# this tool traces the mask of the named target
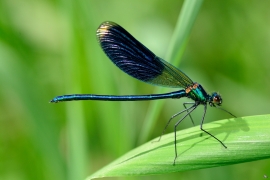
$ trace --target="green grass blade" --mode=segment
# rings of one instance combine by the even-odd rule
[[[70,92],[82,92],[83,83],[84,76],[83,72],[85,66],[83,65],[85,58],[83,51],[84,45],[81,40],[81,33],[86,34],[85,30],[81,25],[79,19],[84,19],[83,11],[81,7],[83,3],[82,1],[77,1],[74,3],[71,1],[62,1],[65,15],[69,19],[69,23],[67,23],[66,28],[69,29],[68,33],[64,33],[66,42],[62,53],[64,57],[62,63],[64,70],[63,81],[67,90],[66,95]],[[86,172],[87,156],[87,148],[86,133],[85,123],[86,115],[84,111],[82,102],[75,103],[68,103],[64,104],[66,109],[67,133],[66,135],[67,143],[68,171],[67,178],[69,180],[81,179],[85,176]]]
[[[168,53],[166,55],[166,59],[174,64],[179,64],[184,51],[187,43],[194,23],[196,19],[203,1],[204,0],[186,0],[184,4],[180,14],[178,18],[178,21],[175,28],[175,32],[172,37],[172,39],[170,45],[168,49]]]
[[[190,34],[191,30],[203,1],[204,0],[186,0],[183,5],[181,12],[179,15],[175,30],[165,59],[168,61],[172,62],[174,64],[179,64]],[[145,142],[149,135],[152,131],[159,115],[159,113],[162,107],[164,102],[162,101],[158,101],[156,102],[151,102],[149,106],[148,112],[145,119],[139,139],[139,143]],[[155,92],[153,93],[165,93],[164,88],[156,88]]]
[[[87,180],[103,177],[128,176],[150,175],[170,173],[174,172],[191,170],[222,166],[270,158],[270,122],[270,115],[260,115],[258,116],[254,116],[222,120],[210,123],[204,125],[204,129],[211,133],[224,142],[228,148],[226,149],[217,141],[201,131],[198,126],[183,130],[177,132],[177,143],[178,157],[175,166],[173,166],[174,154],[174,134],[172,133],[163,136],[159,142],[155,142],[151,141],[129,152],[107,166],[87,178]]]

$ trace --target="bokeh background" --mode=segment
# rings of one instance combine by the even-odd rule
[[[48,101],[57,95],[77,93],[110,94],[120,95],[133,94],[148,94],[153,92],[155,87],[138,81],[123,73],[110,62],[98,45],[95,34],[97,28],[103,21],[110,20],[118,23],[159,56],[164,58],[183,2],[178,0],[167,1],[163,0],[148,1],[140,0],[134,1],[112,0],[108,1],[90,0],[23,0],[0,0],[0,146],[0,179],[9,180],[25,180],[36,179],[43,180],[82,179],[144,142],[138,140],[150,102],[73,102],[52,104]],[[219,91],[223,98],[223,107],[239,117],[269,113],[270,87],[270,50],[270,1],[204,1],[193,28],[179,67],[195,81],[201,83],[208,92]],[[263,179],[265,174],[270,176],[270,160],[263,160],[254,162],[215,168],[155,176],[138,177],[128,179],[227,179]],[[187,99],[165,101],[165,105],[159,113],[158,121],[154,126],[147,140],[157,137],[162,131],[169,117],[184,108],[182,104]],[[207,122],[231,117],[227,113],[208,107]],[[202,113],[202,107],[193,114],[198,126]],[[188,120],[179,125],[179,129],[193,126]],[[174,131],[171,126],[167,132]]]

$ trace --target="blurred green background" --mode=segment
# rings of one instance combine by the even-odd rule
[[[110,62],[98,45],[95,34],[97,27],[104,21],[108,20],[116,22],[125,28],[140,41],[160,57],[164,58],[183,2],[178,0],[167,1],[163,0],[147,1],[141,0],[133,1],[113,0],[109,1],[89,0],[68,1],[50,0],[0,0],[0,7],[0,171],[0,179],[9,180],[28,180],[32,179],[69,180],[82,179],[139,145],[139,137],[150,102],[73,102],[53,104],[47,103],[56,95],[79,93],[108,94],[122,95],[131,94],[151,94],[155,87],[138,81],[123,73]],[[195,81],[201,83],[208,92],[217,91],[222,95],[224,108],[239,117],[269,113],[270,85],[270,50],[270,1],[204,1],[192,30],[191,35],[179,67]],[[131,179],[223,179],[263,179],[264,174],[270,176],[270,159],[223,167],[155,176],[128,178]],[[183,108],[182,103],[188,99],[166,100],[158,119],[153,132],[149,132],[148,140],[159,136],[169,118]],[[231,118],[227,113],[208,107],[206,122],[227,118]],[[193,116],[198,126],[203,111],[200,107]],[[191,122],[187,120],[180,125],[179,129],[191,127]],[[173,132],[172,125],[167,132]]]

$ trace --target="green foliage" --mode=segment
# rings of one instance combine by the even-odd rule
[[[252,161],[268,158],[270,157],[270,135],[269,131],[270,127],[269,121],[270,119],[270,115],[263,115],[259,116],[254,116],[231,119],[214,122],[204,125],[204,129],[208,131],[223,141],[227,145],[227,150],[215,140],[200,130],[198,126],[177,132],[177,143],[178,155],[175,166],[173,165],[174,155],[174,133],[167,134],[157,143],[157,138],[129,152],[107,166],[92,175],[86,179],[91,179],[103,177],[125,176],[153,175],[170,173],[174,172],[191,170],[222,166]]]
[[[30,180],[35,179],[44,180],[83,179],[129,151],[158,136],[171,116],[182,109],[182,103],[189,100],[161,100],[160,108],[155,111],[150,110],[153,105],[148,102],[73,102],[53,104],[47,102],[57,95],[77,93],[110,94],[115,95],[138,94],[149,94],[157,91],[151,86],[129,77],[114,66],[102,51],[96,40],[95,33],[98,26],[104,21],[108,20],[116,22],[125,28],[140,41],[160,57],[175,64],[193,80],[202,84],[207,91],[220,91],[223,99],[223,107],[238,117],[262,114],[269,114],[270,85],[269,81],[270,73],[269,49],[270,45],[269,10],[270,2],[244,1],[205,1],[196,5],[187,6],[186,16],[183,20],[190,24],[183,26],[179,19],[184,17],[183,13],[184,1],[174,0],[165,2],[164,0],[148,1],[141,0],[133,1],[113,0],[109,1],[91,0],[62,1],[56,0],[23,0],[1,0],[0,5],[0,149],[0,179]],[[180,173],[155,176],[154,179],[214,179],[259,179],[266,175],[270,175],[269,159],[236,165],[189,171],[184,171]],[[218,127],[220,122],[215,120],[229,118],[227,114],[213,108],[208,108],[206,122],[216,121]],[[212,142],[216,150],[228,152],[231,145],[226,143],[234,135],[244,133],[241,131],[229,134],[225,142],[229,149],[225,150],[215,141],[208,139],[201,143]],[[203,112],[198,108],[193,114],[194,121],[198,126]],[[170,169],[175,152],[170,150],[165,161]],[[181,159],[187,153],[191,153],[202,144],[198,143],[191,149],[179,155],[177,162],[181,163]],[[186,120],[180,124],[179,131],[192,125]],[[188,38],[183,41],[179,41],[180,30],[188,32],[181,37]],[[180,141],[178,151],[183,152],[181,144],[186,141]],[[203,135],[202,137],[194,137],[194,141],[207,137]],[[173,132],[173,125],[169,127],[168,132]],[[245,132],[248,136],[252,135],[249,130]],[[172,143],[170,134],[167,139]],[[222,140],[223,134],[217,134]],[[165,135],[160,143],[164,142]],[[166,92],[172,91],[164,88]],[[181,59],[181,64],[176,63]]]

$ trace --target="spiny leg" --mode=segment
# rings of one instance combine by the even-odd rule
[[[224,110],[222,111],[226,112],[232,116],[236,118],[237,118],[237,117],[228,111],[220,107],[216,106],[213,106],[217,108],[217,109]]]
[[[204,112],[202,120],[200,125],[200,129],[215,139],[219,142],[220,142],[223,147],[227,148],[224,143],[213,135],[207,131],[203,129],[203,125],[206,113],[207,107],[206,103],[204,106]]]
[[[159,138],[158,140],[152,142],[159,142],[161,138],[164,134],[166,130],[172,119],[173,119],[179,115],[186,111],[189,112],[188,110],[192,109],[195,105],[194,103],[194,105],[181,111],[177,113],[172,116],[171,117],[167,123],[165,127],[162,132],[162,133]]]
[[[184,117],[183,117],[175,124],[174,129],[175,139],[174,143],[175,147],[175,156],[174,160],[173,165],[175,165],[175,162],[178,155],[177,154],[176,138],[176,136],[177,126],[191,113],[197,108],[199,104],[198,103],[194,103],[194,105],[187,109],[187,115],[186,113]],[[191,111],[188,111],[189,110]]]
[[[188,104],[196,104],[193,102],[187,102],[183,103],[184,108],[187,109],[186,106]],[[189,115],[189,116],[192,122],[193,126],[195,126],[195,124],[190,114]],[[188,111],[187,110],[187,112],[188,112]]]

